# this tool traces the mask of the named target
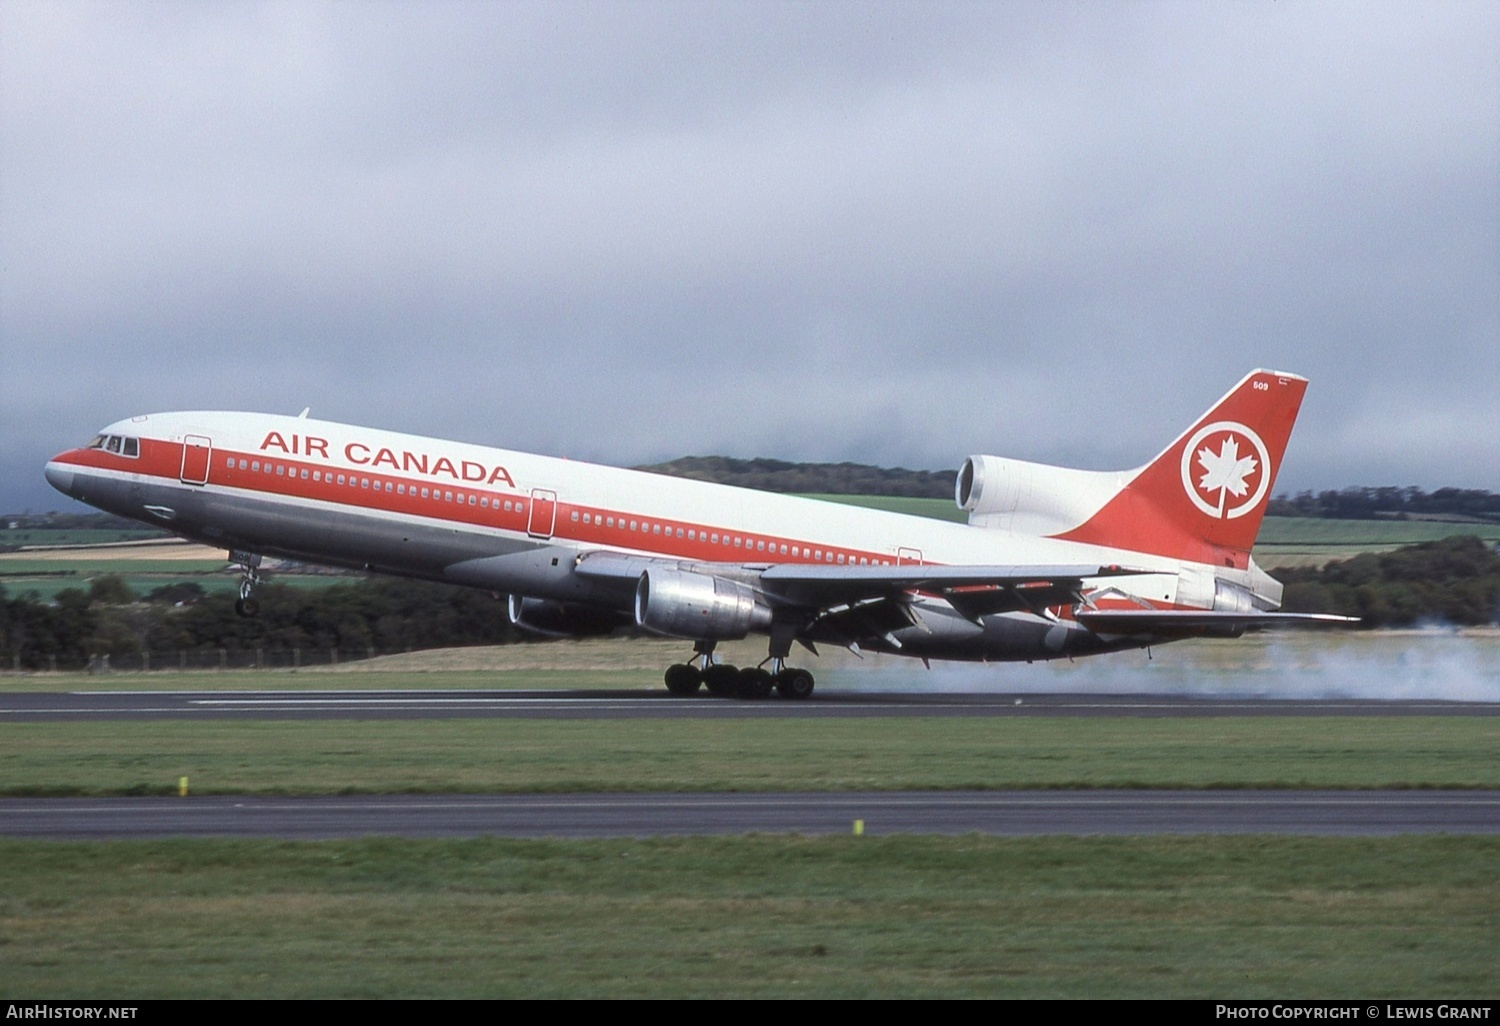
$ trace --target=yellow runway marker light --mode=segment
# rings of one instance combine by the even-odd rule
[[[855,819],[853,822],[853,836],[862,836],[864,832],[864,821],[861,819]]]
[[[180,776],[178,783],[178,790],[179,796],[184,797],[188,795],[188,776]]]

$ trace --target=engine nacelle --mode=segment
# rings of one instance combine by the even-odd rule
[[[508,598],[508,614],[510,622],[520,629],[543,636],[561,638],[570,637],[604,636],[618,628],[631,626],[630,616],[609,609],[511,594]]]
[[[635,593],[635,622],[640,627],[665,636],[695,640],[733,640],[743,638],[753,629],[768,629],[771,622],[770,610],[759,602],[755,592],[744,584],[710,575],[682,571],[651,569],[641,574]]]
[[[1040,536],[1062,533],[1087,521],[1134,476],[1135,472],[1105,472],[1078,470],[989,455],[974,455],[965,460],[956,477],[955,498],[959,507],[968,512],[970,525],[1005,529]]]

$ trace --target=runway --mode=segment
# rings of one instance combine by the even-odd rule
[[[866,834],[1115,835],[1268,833],[1337,836],[1387,836],[1401,834],[1500,834],[1500,793],[1479,791],[1246,791],[877,792],[873,793],[613,794],[246,798],[0,799],[0,836],[94,840],[206,837],[325,839],[371,836],[565,838],[765,833],[850,834],[859,819]]]
[[[741,701],[708,697],[672,698],[663,690],[445,690],[150,691],[0,692],[0,722],[110,720],[226,719],[388,719],[533,718],[561,719],[688,718],[948,717],[955,716],[1020,717],[1313,717],[1500,716],[1500,703],[1428,700],[1321,699],[1313,700],[1229,698],[1141,694],[1035,694],[825,691],[806,701]]]

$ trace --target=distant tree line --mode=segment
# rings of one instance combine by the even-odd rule
[[[1303,491],[1291,497],[1281,495],[1272,500],[1268,507],[1268,516],[1346,519],[1441,519],[1459,521],[1500,522],[1500,495],[1484,490],[1443,487],[1429,493],[1415,487],[1352,487],[1339,490]]]
[[[1474,536],[1456,536],[1443,540],[1409,546],[1386,553],[1365,553],[1315,569],[1278,569],[1274,575],[1285,584],[1284,607],[1285,611],[1328,612],[1361,617],[1366,627],[1407,626],[1432,621],[1461,625],[1500,624],[1500,556],[1490,544]]]
[[[919,471],[902,468],[885,468],[853,463],[796,463],[763,458],[741,459],[717,456],[679,458],[670,462],[638,467],[634,469],[673,476],[782,493],[897,496],[902,497],[953,498],[956,471]]]
[[[166,531],[156,526],[102,512],[79,512],[73,513],[49,512],[45,513],[16,513],[0,516],[0,526],[10,530],[13,523],[16,530],[72,530],[77,529],[139,531],[148,531],[168,535]]]
[[[246,619],[235,614],[233,594],[206,595],[200,585],[190,582],[167,585],[139,598],[118,576],[98,577],[88,590],[66,588],[47,603],[30,596],[10,597],[0,588],[0,668],[79,667],[101,654],[138,656],[142,653],[340,650],[348,656],[454,646],[502,643],[518,639],[502,605],[488,593],[461,587],[395,579],[359,580],[312,589],[269,583],[257,595],[261,602],[260,616]]]

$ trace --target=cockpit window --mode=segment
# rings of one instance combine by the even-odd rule
[[[94,437],[84,448],[89,449],[100,449],[130,458],[139,458],[139,439],[135,437],[128,437],[109,434],[101,434]]]

